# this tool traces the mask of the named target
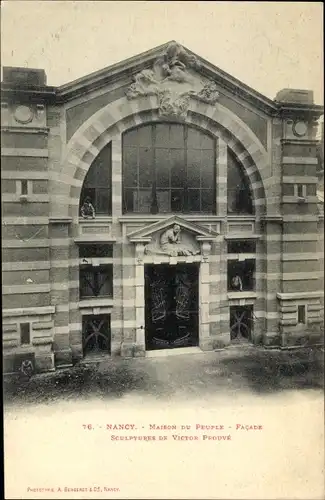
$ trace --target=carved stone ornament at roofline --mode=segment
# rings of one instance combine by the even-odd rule
[[[200,83],[200,87],[198,88],[197,82],[189,70],[197,70],[201,66],[195,56],[188,54],[182,46],[174,42],[168,45],[166,50],[155,62],[152,69],[146,69],[135,75],[134,81],[126,91],[126,95],[128,99],[134,99],[140,96],[147,96],[154,95],[158,97],[159,109],[159,116],[181,118],[185,118],[189,109],[190,97],[209,104],[215,104],[219,98],[219,94],[215,82],[211,81],[204,84]]]

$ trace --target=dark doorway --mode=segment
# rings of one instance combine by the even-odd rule
[[[110,315],[104,315],[87,315],[83,316],[82,325],[83,347],[83,352],[84,356],[91,353],[91,354],[104,353],[110,354],[111,335],[110,328]]]
[[[253,306],[230,306],[230,327],[231,339],[232,343],[245,342],[250,342],[252,338],[253,314]]]
[[[145,266],[145,293],[146,315],[146,349],[148,350],[183,347],[194,346],[198,345],[198,271],[199,269],[197,264],[178,264],[173,266],[169,265],[151,265]]]

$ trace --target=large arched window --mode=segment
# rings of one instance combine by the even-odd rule
[[[215,186],[216,182],[215,163],[215,139],[193,127],[177,124],[163,123],[141,126],[126,132],[123,136],[123,212],[146,213],[215,213]]]
[[[85,201],[88,197],[95,210],[96,214],[111,214],[111,143],[110,143],[102,149],[91,165],[86,175],[81,192],[80,201],[80,209]]]
[[[245,174],[242,166],[232,151],[228,147],[227,186],[227,208],[228,214],[253,214],[253,210],[252,195],[249,180]]]

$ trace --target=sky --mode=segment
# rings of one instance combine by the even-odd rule
[[[48,85],[58,86],[165,43],[170,40],[175,40],[210,62],[269,98],[273,99],[279,90],[285,88],[309,89],[314,91],[314,99],[317,104],[323,104],[323,6],[321,2],[268,2],[142,1],[39,1],[4,0],[1,5],[1,44],[2,66],[19,66],[45,69]]]

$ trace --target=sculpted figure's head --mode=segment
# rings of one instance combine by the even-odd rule
[[[173,227],[173,230],[175,234],[179,233],[180,231],[180,226],[177,224],[176,223]]]

